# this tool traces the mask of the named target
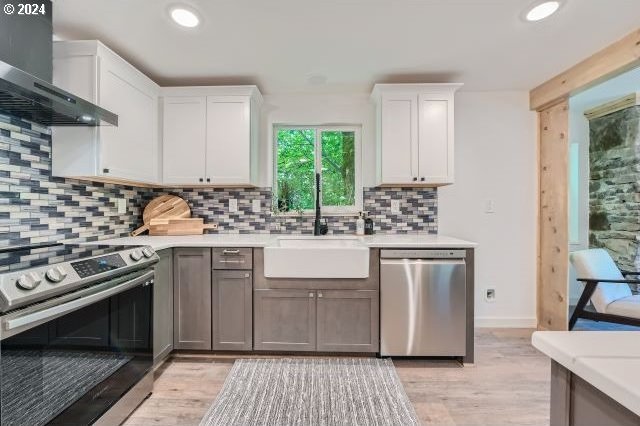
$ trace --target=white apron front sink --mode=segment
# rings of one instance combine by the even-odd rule
[[[273,278],[367,278],[369,274],[369,249],[359,237],[345,236],[287,236],[277,238],[274,242],[264,248],[264,272],[266,277]]]

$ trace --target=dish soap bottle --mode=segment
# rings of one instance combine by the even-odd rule
[[[359,212],[359,216],[356,222],[356,235],[364,235],[365,233],[365,221],[362,212]]]
[[[373,235],[374,231],[374,223],[370,216],[369,215],[367,211],[366,214],[364,226],[364,229],[365,235]]]

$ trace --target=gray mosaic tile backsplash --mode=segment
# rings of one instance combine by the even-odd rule
[[[314,217],[310,216],[273,215],[271,211],[272,195],[270,188],[214,188],[154,189],[81,181],[51,176],[51,136],[49,130],[22,120],[0,114],[0,247],[59,241],[73,242],[92,241],[124,236],[141,224],[142,209],[153,197],[167,193],[181,196],[189,203],[194,217],[204,217],[205,221],[219,223],[218,233],[312,233]],[[437,232],[437,190],[409,188],[364,188],[364,210],[370,212],[377,233]],[[355,233],[355,216],[327,216],[330,234]],[[117,214],[117,201],[120,197],[126,199],[127,209],[125,214]],[[228,214],[228,201],[231,197],[238,200],[238,212]],[[400,200],[400,213],[391,213],[391,199]],[[251,202],[260,199],[261,211],[254,214]]]
[[[167,190],[155,189],[144,197],[153,197],[164,194],[178,195],[189,202],[194,217],[203,217],[205,221],[218,223],[219,227],[218,233],[297,233],[312,234],[314,217],[310,215],[275,215],[271,213],[272,195],[271,188],[241,189],[208,189],[181,189]],[[363,196],[363,210],[369,213],[374,222],[374,230],[379,233],[397,233],[420,232],[437,233],[437,189],[395,188],[365,188]],[[330,234],[338,234],[355,233],[356,220],[355,216],[326,216]],[[238,212],[228,214],[228,202],[230,198],[238,200]],[[396,198],[400,203],[400,213],[392,213],[390,202]],[[261,213],[252,212],[252,202],[259,198],[261,205]]]
[[[126,235],[139,219],[145,191],[127,186],[84,182],[51,176],[51,138],[49,130],[14,118],[0,115],[0,247],[60,241],[90,241]],[[127,199],[127,214],[118,214],[116,202],[120,198]]]

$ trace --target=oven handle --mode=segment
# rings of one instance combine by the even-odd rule
[[[25,327],[37,322],[45,322],[71,312],[90,305],[99,301],[140,285],[153,283],[154,273],[152,270],[143,275],[131,280],[99,292],[87,295],[62,304],[31,313],[4,321],[4,330],[9,331],[21,327]]]

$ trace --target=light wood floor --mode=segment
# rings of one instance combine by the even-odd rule
[[[476,332],[476,362],[475,366],[461,367],[457,363],[446,361],[434,361],[394,360],[398,374],[421,421],[426,425],[482,425],[491,426],[514,425],[520,426],[549,424],[549,389],[550,363],[548,358],[537,352],[529,343],[532,330],[516,329],[483,329]],[[233,364],[233,359],[207,356],[179,355],[172,358],[156,371],[157,378],[152,396],[135,411],[124,425],[130,426],[167,425],[198,425],[200,420],[214,400]]]

